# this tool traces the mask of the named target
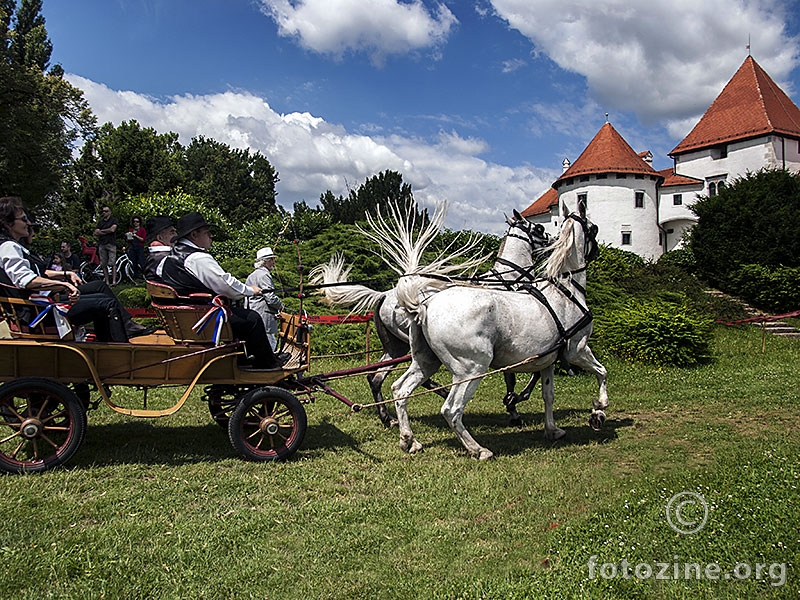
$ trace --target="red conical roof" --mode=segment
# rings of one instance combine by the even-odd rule
[[[755,137],[771,133],[776,133],[800,139],[800,110],[769,76],[752,57],[748,56],[742,65],[689,134],[669,154],[673,156],[702,148],[719,145],[727,142]]]
[[[638,174],[658,176],[657,172],[634,151],[610,123],[605,123],[583,152],[559,179],[554,183],[554,187],[563,180],[581,175],[603,173],[615,173]]]

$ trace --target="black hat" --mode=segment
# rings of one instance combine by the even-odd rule
[[[148,234],[148,241],[151,241],[155,239],[157,235],[166,229],[175,225],[170,217],[162,215],[158,215],[148,219],[145,225],[145,228]]]
[[[173,241],[186,237],[192,232],[203,227],[209,227],[210,225],[199,212],[190,212],[179,218],[177,222],[177,231],[176,235],[173,239]]]

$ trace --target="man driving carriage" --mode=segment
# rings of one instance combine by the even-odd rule
[[[127,342],[130,337],[150,333],[152,330],[134,322],[107,285],[100,281],[84,284],[76,272],[68,271],[53,271],[48,269],[46,263],[27,249],[23,243],[29,243],[33,233],[32,223],[20,197],[2,197],[0,203],[0,278],[5,294],[27,299],[33,291],[62,291],[67,293],[70,308],[65,316],[72,324],[79,325],[93,322],[97,341]],[[35,316],[31,311],[30,320]]]
[[[194,293],[206,293],[237,301],[263,293],[260,287],[246,285],[224,270],[208,251],[213,243],[209,224],[199,212],[191,212],[178,218],[175,243],[169,255],[158,265],[157,274],[161,281],[173,288],[181,297]],[[269,370],[281,368],[288,356],[276,356],[267,337],[263,321],[258,313],[233,303],[229,308],[228,321],[235,337],[245,342],[247,358],[240,362],[240,367],[255,370]]]

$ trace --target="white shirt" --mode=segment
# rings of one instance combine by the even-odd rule
[[[186,270],[197,278],[203,285],[211,290],[216,294],[232,299],[237,300],[245,296],[254,296],[253,290],[229,273],[224,271],[217,261],[206,251],[184,238],[181,242],[202,251],[192,253],[185,259],[184,266]],[[162,259],[157,268],[158,277],[162,277],[164,261]]]
[[[28,250],[16,241],[10,240],[0,244],[0,266],[4,270],[15,287],[21,289],[25,289],[29,283],[39,275],[31,268]]]

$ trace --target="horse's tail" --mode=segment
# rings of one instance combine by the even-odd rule
[[[422,265],[422,256],[443,228],[446,211],[446,203],[439,204],[428,223],[418,227],[416,221],[417,213],[415,204],[410,203],[401,208],[396,203],[388,202],[388,218],[382,216],[379,205],[376,216],[367,214],[368,230],[357,226],[361,233],[379,245],[383,260],[401,276],[396,289],[398,305],[403,308],[419,323],[425,319],[424,299],[435,292],[455,284],[448,278],[473,273],[477,267],[487,260],[488,256],[473,257],[469,255],[479,248],[480,239],[474,234],[465,241],[454,238],[433,261],[426,265]]]
[[[331,258],[329,262],[313,268],[309,273],[310,277],[309,281],[313,285],[324,285],[318,292],[324,295],[324,301],[333,306],[352,306],[352,312],[360,312],[373,309],[387,293],[373,290],[363,285],[348,283],[348,277],[353,266],[345,266],[344,257],[341,253],[336,253]],[[347,285],[337,286],[330,284],[342,283]]]

